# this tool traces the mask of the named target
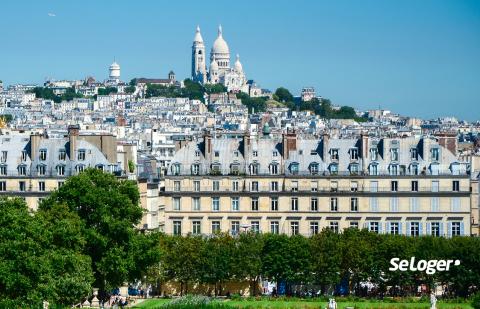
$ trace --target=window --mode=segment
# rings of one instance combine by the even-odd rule
[[[453,182],[452,180],[452,191],[457,192],[461,191],[460,190],[460,182],[458,180],[454,180]]]
[[[0,191],[6,191],[6,181],[0,181]]]
[[[193,164],[192,167],[191,172],[192,170],[192,175],[199,175],[200,173],[200,165],[198,164]]]
[[[411,197],[410,200],[410,211],[413,212],[417,212],[419,211],[419,207],[418,198],[416,197]]]
[[[181,209],[181,198],[179,197],[174,197],[173,200],[173,210],[178,211],[182,210]]]
[[[352,192],[357,192],[358,190],[358,182],[354,181],[350,183],[351,191]]]
[[[59,151],[59,160],[63,160],[62,161],[66,160],[66,151],[62,149],[62,150]]]
[[[418,237],[420,234],[420,222],[410,222],[409,224],[410,226],[409,231],[409,235],[411,236]]]
[[[418,164],[411,164],[410,167],[410,174],[413,175],[419,175],[419,171]]]
[[[44,192],[45,190],[45,182],[43,181],[39,181],[38,183],[38,187],[39,191]]]
[[[60,176],[64,176],[65,174],[65,165],[58,165],[57,168],[57,175]]]
[[[212,191],[219,191],[220,189],[220,182],[218,180],[214,180],[212,183]]]
[[[451,222],[450,225],[451,232],[451,236],[459,236],[463,234],[462,231],[461,224],[462,226],[461,222]]]
[[[338,211],[338,199],[336,197],[332,197],[331,199],[330,197],[330,210],[334,212]]]
[[[333,160],[338,160],[339,158],[339,149],[331,149],[330,152],[330,159]]]
[[[299,164],[295,162],[290,164],[290,169],[289,167],[291,174],[296,175],[298,174],[299,170]]]
[[[272,153],[273,157],[277,157],[278,155],[278,151],[274,150]]]
[[[239,184],[237,180],[233,180],[232,183],[232,191],[235,192],[239,191]]]
[[[359,222],[357,221],[350,221],[349,227],[352,228],[356,228],[357,230],[359,226]]]
[[[358,154],[358,149],[356,148],[352,148],[352,150],[351,148],[349,152],[350,154],[350,159],[353,160],[358,160],[359,155]]]
[[[27,152],[28,151],[24,150],[22,152],[22,157],[21,158],[23,162],[27,160]]]
[[[239,198],[237,197],[232,197],[231,199],[231,203],[232,211],[239,211]]]
[[[219,155],[219,151],[214,151],[214,157],[217,157],[218,159]]]
[[[369,222],[368,226],[368,230],[370,231],[378,234],[380,230],[379,227],[379,222]]]
[[[290,222],[291,231],[291,235],[298,235],[299,233],[299,222],[297,221],[294,221]]]
[[[19,191],[26,191],[26,182],[24,181],[19,181]]]
[[[258,151],[254,150],[252,153],[253,157],[258,157]]]
[[[64,184],[64,181],[58,181],[57,186],[59,190]]]
[[[221,175],[222,171],[221,173],[221,165],[217,163],[211,165],[211,174],[216,175]]]
[[[41,161],[45,161],[47,156],[47,150],[43,149],[41,149],[39,153],[39,157]]]
[[[318,182],[316,181],[311,181],[311,191],[313,192],[317,192],[318,190]]]
[[[232,221],[231,224],[231,233],[232,235],[236,235],[239,234],[240,230],[240,222],[238,221]]]
[[[329,168],[330,174],[335,175],[339,174],[338,173],[338,164],[330,164]]]
[[[452,197],[451,200],[451,211],[456,212],[460,211],[461,207],[460,198],[456,197]]]
[[[20,165],[18,168],[18,174],[21,176],[25,176],[26,174],[26,166],[24,165]]]
[[[311,163],[309,168],[310,170],[310,174],[315,175],[317,175],[319,171],[319,164],[317,163]]]
[[[5,176],[7,175],[7,166],[5,165],[0,165],[0,175]]]
[[[418,192],[418,181],[411,181],[411,191],[414,192]]]
[[[278,173],[279,167],[278,169],[278,164],[274,163],[270,164],[270,173],[273,175],[277,175]]]
[[[180,175],[180,172],[181,168],[179,163],[174,163],[176,164],[172,164],[171,168],[173,176],[174,175]]]
[[[77,173],[80,173],[84,171],[84,165],[80,164],[76,166],[76,169]]]
[[[398,212],[399,210],[399,202],[398,197],[392,197],[390,200],[390,211],[393,212]]]
[[[400,233],[400,223],[398,222],[390,222],[389,225],[389,233],[393,235],[399,235]]]
[[[196,150],[195,153],[195,157],[200,157],[200,151]]]
[[[317,150],[314,149],[310,151],[310,155],[317,155],[317,153],[318,155]]]
[[[370,164],[369,167],[369,174],[374,176],[378,175],[378,164]]]
[[[292,181],[291,184],[291,191],[293,192],[297,192],[298,190],[298,181]]]
[[[7,159],[8,151],[2,151],[1,154],[0,161],[4,163],[8,160]]]
[[[216,233],[221,231],[221,228],[220,221],[212,221],[211,226],[212,234]]]
[[[278,211],[278,198],[276,197],[272,197],[271,200],[271,211]]]
[[[233,175],[237,175],[239,174],[239,170],[240,168],[239,164],[235,163],[233,164],[231,164],[230,169],[230,173]]]
[[[212,197],[212,211],[219,211],[220,209],[220,202],[219,197]]]
[[[80,161],[84,161],[86,156],[86,151],[82,149],[80,151],[79,149],[78,156],[78,160]]]
[[[258,192],[259,190],[259,188],[258,181],[252,181],[251,184],[251,191],[254,192]]]
[[[438,175],[439,173],[439,164],[437,163],[434,163],[430,164],[430,171],[431,175]]]
[[[192,209],[195,211],[200,211],[201,209],[200,201],[200,197],[192,197]]]
[[[193,221],[192,224],[192,234],[197,235],[201,234],[201,221]]]
[[[358,198],[354,197],[353,196],[350,200],[350,207],[352,212],[358,212]]]
[[[294,211],[298,211],[298,198],[294,197],[292,197],[291,200],[291,210]]]
[[[179,181],[174,181],[174,191],[177,192],[181,191],[181,182]]]
[[[370,200],[370,210],[373,212],[378,212],[379,208],[378,207],[378,199],[375,197],[371,197]]]
[[[200,181],[193,181],[194,189],[195,192],[200,192]]]
[[[173,235],[181,235],[182,233],[182,222],[180,221],[173,221]]]
[[[312,197],[314,198],[311,198],[311,205],[310,210],[313,211],[318,211],[318,199],[316,197]]]
[[[399,149],[397,148],[392,148],[391,151],[391,161],[398,161],[399,159]]]
[[[373,192],[378,192],[378,181],[370,181],[370,191]]]
[[[276,181],[272,181],[271,184],[271,191],[276,192],[278,191],[278,182]]]
[[[330,186],[330,191],[333,192],[337,192],[338,190],[338,182],[336,181],[331,181]]]
[[[254,211],[258,211],[259,203],[258,197],[254,197],[252,198],[251,199],[251,210]]]
[[[439,181],[432,181],[432,192],[439,192]]]
[[[438,237],[442,235],[441,228],[441,223],[439,222],[431,222],[430,225],[430,235],[433,236]]]
[[[434,212],[439,212],[440,210],[439,202],[439,198],[437,197],[432,197],[431,200],[431,211]]]
[[[270,232],[273,234],[279,234],[279,222],[277,221],[272,221],[270,224]]]
[[[377,160],[378,156],[378,149],[376,148],[371,148],[370,151],[370,160],[374,161]]]
[[[359,165],[355,163],[354,164],[350,164],[349,168],[351,176],[352,175],[358,175],[359,171]]]
[[[397,192],[398,190],[398,181],[391,181],[391,191],[393,192]]]
[[[251,231],[256,233],[260,232],[260,222],[258,221],[252,221],[251,224]]]
[[[310,222],[310,235],[315,235],[319,233],[319,223],[317,222]]]
[[[431,151],[431,157],[432,161],[439,161],[440,152],[439,148],[432,148]]]
[[[336,221],[332,221],[329,223],[329,227],[334,233],[338,233],[339,231],[339,223]]]
[[[38,173],[38,175],[40,175],[42,176],[46,174],[46,165],[40,164],[42,165],[38,165],[37,167]]]
[[[418,152],[417,148],[411,148],[410,152],[411,158],[411,160],[418,160]]]
[[[399,169],[397,164],[392,164],[390,165],[389,166],[389,173],[390,175],[394,175],[394,176],[399,174]]]

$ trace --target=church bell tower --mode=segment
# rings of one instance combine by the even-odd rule
[[[202,83],[206,82],[206,70],[205,47],[203,39],[202,37],[199,26],[197,26],[195,35],[192,47],[192,80],[197,81]]]

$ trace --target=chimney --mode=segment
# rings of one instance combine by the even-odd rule
[[[209,161],[211,161],[212,157],[212,137],[209,131],[205,129],[203,138],[204,140],[204,152],[205,158]]]
[[[457,157],[458,151],[458,146],[457,135],[454,133],[440,133],[435,136],[439,139],[438,140],[439,145],[447,149],[453,154]]]
[[[360,148],[361,153],[360,153],[362,161],[362,170],[365,172],[368,166],[368,161],[367,163],[368,158],[369,146],[369,138],[367,134],[363,132],[362,132],[360,136],[361,138],[361,150]]]
[[[282,143],[283,155],[283,159],[286,160],[289,158],[289,152],[293,150],[293,151],[297,149],[297,136],[295,131],[291,132],[286,131],[288,132],[283,134]]]
[[[250,137],[250,133],[248,130],[244,132],[243,137],[243,149],[242,149],[244,157],[248,157],[247,156],[250,150],[251,142]]]
[[[428,136],[424,136],[422,139],[422,159],[425,160],[429,160],[430,143],[430,139]]]
[[[324,133],[322,136],[322,159],[325,163],[327,159],[328,158],[329,144],[329,137],[328,133]]]
[[[38,155],[39,146],[40,146],[41,135],[37,133],[34,133],[30,135],[30,157],[32,161],[36,159]]]
[[[80,129],[79,125],[71,125],[69,126],[68,127],[69,147],[69,156],[70,160],[75,160],[75,153],[77,146],[77,139],[79,135],[79,131]]]

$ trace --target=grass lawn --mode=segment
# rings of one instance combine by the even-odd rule
[[[234,300],[222,301],[222,303],[232,307],[232,308],[245,309],[264,309],[268,308],[283,309],[291,308],[304,309],[321,309],[326,308],[327,302],[323,301],[301,300],[294,300],[290,301],[286,300],[268,300]],[[360,309],[375,309],[379,308],[392,309],[407,309],[409,308],[430,309],[430,303],[394,303],[375,301],[343,302],[339,300],[338,305],[338,309],[343,309],[347,307],[352,307]],[[168,303],[171,300],[165,299],[151,299],[143,301],[133,308],[158,308],[164,304]],[[466,303],[443,303],[439,301],[437,304],[437,309],[471,309],[470,305]]]

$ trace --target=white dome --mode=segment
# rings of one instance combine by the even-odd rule
[[[120,69],[120,65],[114,61],[110,66],[110,70],[118,70]]]
[[[217,61],[216,62],[215,58],[214,56],[210,65],[210,71],[217,71],[219,68]]]
[[[237,72],[242,72],[243,70],[242,64],[241,64],[239,55],[237,53],[235,64],[234,63],[235,70],[239,71]]]
[[[223,27],[219,26],[218,33],[218,35],[216,39],[213,44],[212,49],[212,54],[229,54],[229,49],[228,45],[224,39],[223,38],[222,32],[222,28]]]

